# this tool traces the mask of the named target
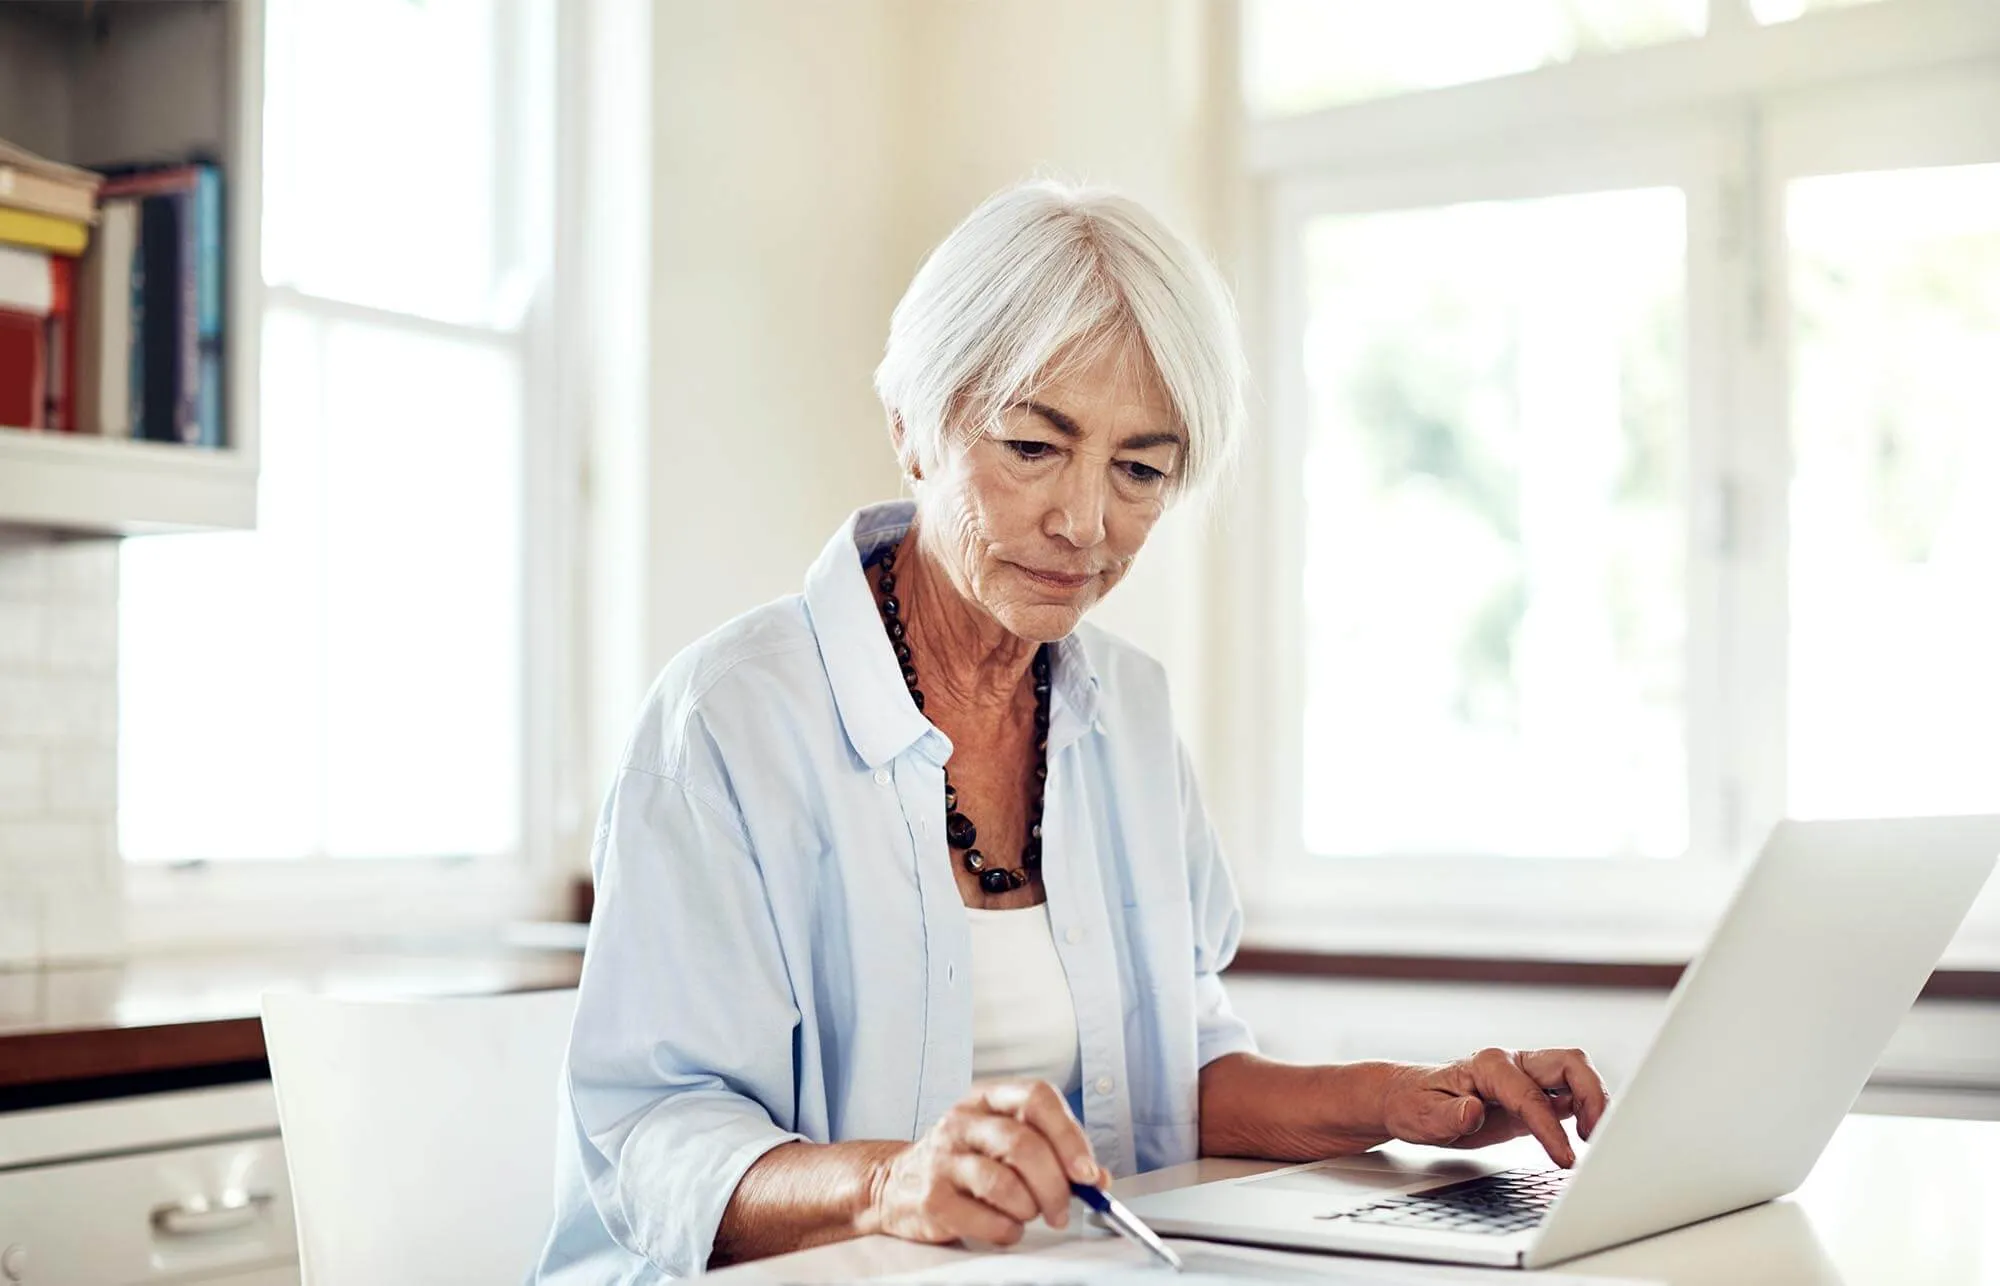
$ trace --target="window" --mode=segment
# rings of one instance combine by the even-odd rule
[[[1666,188],[1313,218],[1303,230],[1309,308],[1303,355],[1311,407],[1304,467],[1307,696],[1304,772],[1322,787],[1307,796],[1306,846],[1317,853],[1679,854],[1686,846],[1682,690],[1685,595],[1685,213],[1681,192]]]
[[[549,285],[553,15],[549,4],[490,5],[482,0],[361,0],[336,6],[274,0],[266,7],[260,528],[254,533],[128,540],[121,559],[120,843],[132,862],[518,855],[531,846],[534,656],[527,637],[540,586],[523,568],[550,533],[530,467],[550,362],[538,324]]]
[[[1765,24],[1789,22],[1810,12],[1829,10],[1860,4],[1875,3],[1879,0],[1748,0],[1752,15],[1757,22]]]
[[[1792,306],[1789,703],[1790,810],[1804,816],[1970,812],[2000,808],[2000,436],[1993,431],[1993,373],[2000,370],[2000,164],[1807,177],[1788,184],[1785,210]]]
[[[1268,116],[1296,113],[1364,99],[1455,85],[1523,72],[1577,58],[1700,35],[1705,25],[1708,0],[1492,0],[1405,0],[1391,5],[1368,0],[1247,0],[1245,12],[1245,82],[1252,112]]]
[[[1274,1],[1245,10],[1246,160],[1257,191],[1269,432],[1262,435],[1272,555],[1238,591],[1253,632],[1287,640],[1229,682],[1234,707],[1280,711],[1224,809],[1269,826],[1247,883],[1263,931],[1374,935],[1448,925],[1447,940],[1545,946],[1588,906],[1607,941],[1686,942],[1778,817],[2000,811],[2000,439],[1985,430],[2000,326],[2000,12],[1949,3],[1753,3],[1705,31],[1710,12],[1628,5],[1624,18],[1679,14],[1649,35],[1550,53],[1500,55],[1471,36],[1493,7],[1439,0],[1408,47],[1467,59],[1462,71],[1364,84],[1352,67],[1393,19],[1342,5],[1289,7]],[[1305,67],[1355,101],[1298,121],[1257,117],[1309,79]],[[1453,83],[1449,111],[1423,88]]]

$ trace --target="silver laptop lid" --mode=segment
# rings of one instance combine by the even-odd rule
[[[1535,1267],[1780,1196],[1801,1183],[1855,1098],[2000,858],[2000,816],[1780,823],[1744,880],[1704,951],[1679,982],[1651,1049],[1619,1094],[1567,1191],[1548,1217],[1525,1262]]]

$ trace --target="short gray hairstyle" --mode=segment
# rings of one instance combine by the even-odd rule
[[[1244,362],[1232,302],[1216,269],[1145,207],[1114,192],[1041,180],[1003,190],[980,205],[928,255],[895,310],[874,387],[893,420],[902,424],[902,464],[935,460],[951,435],[966,443],[991,430],[1003,413],[1057,373],[1055,364],[1090,360],[1115,342],[1138,340],[1168,394],[1188,444],[1173,486],[1177,495],[1207,492],[1233,461],[1244,415]]]

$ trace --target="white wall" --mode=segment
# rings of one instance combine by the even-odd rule
[[[1210,144],[1217,105],[1209,98],[1208,6],[1198,0],[961,0],[940,4],[918,2],[911,11],[910,84],[916,95],[908,147],[912,172],[903,211],[909,237],[920,252],[940,239],[982,199],[1006,185],[1038,175],[1112,186],[1145,203],[1187,235],[1212,248],[1216,233]],[[1204,516],[1180,510],[1163,521],[1129,577],[1094,614],[1093,620],[1139,644],[1167,664],[1180,723],[1201,761],[1206,693],[1200,677],[1204,658]]]
[[[894,231],[902,171],[903,5],[890,0],[801,5],[788,0],[678,0],[655,7],[651,466],[652,531],[647,661],[651,669],[733,614],[800,587],[806,567],[841,519],[862,503],[896,494],[897,473],[870,380],[906,265]]]
[[[648,676],[676,650],[735,613],[798,587],[805,567],[847,511],[899,488],[870,381],[893,307],[925,252],[987,194],[1020,179],[1043,173],[1119,186],[1203,242],[1215,241],[1213,7],[1204,0],[852,0],[833,5],[766,0],[676,0],[654,8],[654,238],[649,496],[653,529],[645,658]],[[1174,676],[1180,721],[1203,759],[1204,520],[1199,514],[1175,513],[1162,526],[1132,574],[1095,618],[1160,656]]]

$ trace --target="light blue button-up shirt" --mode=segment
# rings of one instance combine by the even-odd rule
[[[809,570],[804,592],[747,613],[676,656],[653,685],[601,813],[592,852],[597,897],[565,1072],[555,1223],[539,1269],[541,1281],[644,1284],[701,1271],[735,1184],[758,1156],[787,1140],[915,1139],[967,1093],[972,1079],[971,942],[944,832],[944,769],[953,747],[911,702],[864,576],[863,557],[907,531],[914,506],[900,501],[857,511]],[[1172,723],[1163,668],[1135,648],[1087,624],[1055,647],[1042,870],[1055,941],[1075,1001],[1083,1085],[1072,1101],[1100,1161],[1121,1176],[1195,1158],[1199,1069],[1217,1056],[1255,1047],[1218,979],[1239,941],[1240,905]]]

